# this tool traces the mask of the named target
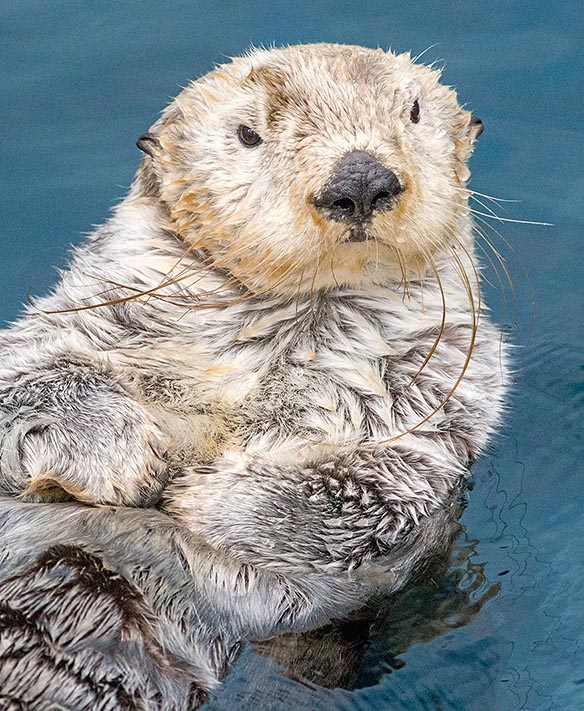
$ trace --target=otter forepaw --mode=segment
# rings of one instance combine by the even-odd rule
[[[165,437],[137,403],[130,413],[127,404],[121,411],[116,408],[107,413],[102,412],[95,421],[73,422],[67,423],[53,422],[33,428],[24,435],[19,447],[21,467],[27,486],[21,497],[31,501],[53,501],[73,498],[87,503],[146,507],[154,505],[159,499],[168,479],[166,456],[167,443]]]

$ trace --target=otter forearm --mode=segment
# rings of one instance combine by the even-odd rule
[[[161,487],[165,483],[163,455],[164,449],[163,437],[145,409],[124,386],[123,379],[104,363],[88,354],[54,350],[41,352],[30,349],[29,357],[24,353],[6,360],[0,372],[0,492],[7,495],[27,494],[53,497],[60,490],[82,501],[139,504],[158,497]]]
[[[370,447],[342,454],[320,462],[295,467],[280,465],[254,457],[238,456],[225,457],[204,468],[193,469],[181,479],[170,483],[165,507],[212,544],[249,563],[284,570],[315,569],[350,569],[371,558],[387,554],[415,524],[444,505],[451,490],[463,474],[463,468],[453,462],[450,468],[438,465],[425,455],[402,451],[398,448]]]

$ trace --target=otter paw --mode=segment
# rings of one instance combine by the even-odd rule
[[[54,501],[72,498],[87,503],[145,507],[152,506],[158,501],[168,480],[167,465],[167,439],[138,403],[129,407],[126,402],[124,409],[113,408],[108,412],[101,412],[98,417],[81,422],[52,422],[34,427],[25,434],[20,444],[20,461],[27,487],[21,496],[30,501]]]

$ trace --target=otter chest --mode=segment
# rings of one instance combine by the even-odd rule
[[[401,368],[398,346],[386,337],[384,324],[368,318],[356,310],[333,310],[329,307],[324,309],[320,320],[307,329],[301,322],[286,329],[286,324],[270,338],[250,339],[232,349],[230,361],[233,372],[221,380],[219,399],[229,403],[240,415],[242,445],[252,444],[259,438],[264,443],[281,443],[291,438],[330,444],[339,444],[387,436],[393,428],[395,403],[394,388],[407,379],[407,363]]]
[[[314,311],[307,306],[296,311],[295,304],[257,314],[236,314],[219,322],[207,321],[189,350],[179,343],[167,344],[165,350],[174,362],[176,392],[163,399],[158,387],[154,399],[165,409],[179,412],[182,422],[211,418],[204,428],[207,438],[212,430],[218,430],[225,445],[264,450],[290,447],[293,451],[306,442],[335,445],[385,439],[419,422],[420,402],[412,406],[412,397],[420,398],[423,380],[428,385],[430,365],[412,390],[410,384],[435,337],[428,314],[422,324],[419,310],[414,314],[402,301],[390,303],[395,292],[384,293],[378,308],[362,308],[352,300],[327,298]]]
[[[384,367],[380,361],[365,362],[345,354],[327,351],[306,354],[311,360],[305,363],[292,362],[287,358],[280,359],[242,403],[242,415],[245,423],[244,440],[252,440],[258,435],[278,440],[289,437],[317,440],[324,443],[336,444],[370,435],[372,430],[383,426],[383,419],[390,419],[391,399],[383,380]],[[377,427],[372,428],[373,421]]]

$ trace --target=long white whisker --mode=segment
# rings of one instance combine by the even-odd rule
[[[486,204],[479,199],[475,195],[471,194],[470,197],[472,199],[480,205],[492,215],[493,217],[498,218],[498,216],[491,207]],[[471,207],[471,211],[472,213],[472,209]]]
[[[482,216],[491,219],[495,219],[502,222],[514,223],[530,225],[541,226],[548,226],[552,227],[556,226],[552,223],[516,219],[504,218],[499,216],[481,212],[471,208],[471,213],[473,214]]]
[[[425,49],[415,57],[412,60],[413,63],[417,62],[419,59],[432,49],[440,45],[440,43],[434,43]]]
[[[521,201],[517,199],[507,199],[496,197],[481,193],[472,189],[466,188],[470,194],[479,196],[489,200],[495,203],[521,203]]]

